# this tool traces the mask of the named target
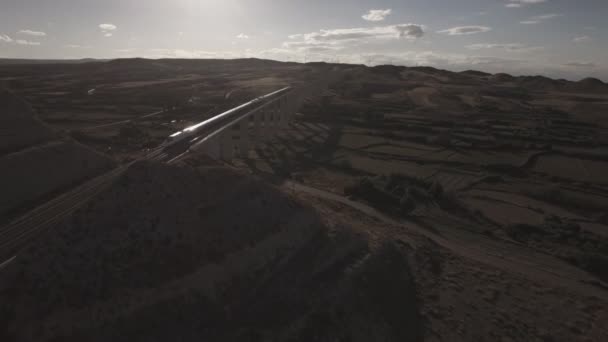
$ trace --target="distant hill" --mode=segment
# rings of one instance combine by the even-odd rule
[[[467,71],[462,71],[461,74],[469,75],[474,76],[482,77],[487,76],[491,76],[492,74],[480,71],[474,70],[465,70]]]
[[[275,65],[297,65],[302,63],[292,62],[286,62],[267,59],[251,58],[229,59],[188,59],[166,58],[157,59],[137,58],[103,59],[86,58],[82,59],[16,59],[0,58],[0,66],[20,65],[24,66],[31,65],[57,64],[66,65],[75,64],[98,63],[103,65],[103,72],[123,70],[128,67],[129,72],[138,71],[148,71],[157,73],[159,77],[176,70],[191,69],[200,70],[217,67],[271,67]],[[428,66],[415,66],[411,67],[390,65],[378,65],[371,68],[373,72],[386,75],[391,73],[398,74],[405,71],[413,71],[435,77],[443,77],[460,83],[473,81],[481,79],[500,83],[509,82],[515,82],[521,87],[528,90],[584,92],[608,92],[608,84],[598,79],[589,77],[577,82],[562,79],[556,80],[542,75],[526,76],[514,76],[504,73],[493,74],[476,70],[467,70],[459,72],[455,72]],[[365,67],[361,65],[318,62],[310,62],[303,65],[316,66]]]
[[[80,144],[56,134],[52,129],[38,119],[32,107],[25,101],[9,91],[0,89],[0,187],[2,195],[0,199],[0,223],[9,218],[43,201],[51,195],[105,172],[115,166],[112,160]]]
[[[523,88],[534,91],[555,91],[578,92],[608,92],[608,85],[600,80],[593,78],[586,78],[577,82],[569,81],[562,79],[556,80],[542,76],[521,76],[516,78],[516,82]]]
[[[490,78],[490,80],[501,83],[504,82],[511,82],[516,79],[515,78],[515,77],[509,74],[503,73],[499,73],[492,75]]]
[[[91,58],[77,59],[14,59],[0,58],[0,65],[16,65],[39,64],[76,64],[96,62],[104,62],[109,60],[107,59],[95,59]]]

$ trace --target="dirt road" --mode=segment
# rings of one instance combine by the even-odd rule
[[[438,244],[460,256],[474,260],[508,272],[520,274],[533,281],[553,284],[585,296],[593,295],[608,300],[608,285],[604,284],[589,274],[567,263],[543,253],[536,252],[512,242],[493,239],[458,228],[453,221],[441,223],[445,218],[431,220],[438,225],[433,227],[435,232],[429,230],[410,220],[392,218],[365,204],[351,200],[343,196],[287,180],[283,185],[284,188],[297,193],[305,193],[323,199],[338,202],[388,224],[429,238]]]

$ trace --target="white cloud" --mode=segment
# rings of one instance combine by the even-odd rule
[[[458,26],[460,27],[455,27],[440,31],[437,32],[440,33],[444,33],[450,35],[467,35],[487,32],[493,29],[491,27],[483,26]]]
[[[119,52],[117,53],[125,54],[134,52],[137,49],[131,48],[126,48],[124,49],[116,49],[113,51]]]
[[[483,43],[478,43],[476,44],[471,44],[464,47],[471,50],[494,49],[501,49],[512,52],[527,52],[541,50],[545,48],[541,46],[529,46],[524,44],[518,43],[497,43],[493,44]]]
[[[251,38],[247,35],[243,33],[241,33],[235,37],[238,39],[248,39]]]
[[[93,47],[89,45],[71,44],[66,44],[68,45],[64,45],[64,47],[72,49],[90,49]]]
[[[117,30],[117,26],[113,24],[107,23],[103,23],[105,24],[100,24],[99,27],[104,37],[108,38],[113,36],[113,32],[116,30]]]
[[[26,30],[22,30],[18,31],[18,33],[33,36],[42,37],[48,35],[44,32],[40,31],[35,31],[27,29]]]
[[[102,31],[113,31],[117,29],[117,26],[113,24],[106,23],[104,24],[100,24],[99,27]]]
[[[0,34],[0,42],[9,43],[13,42],[13,39],[6,35],[2,34]]]
[[[592,38],[586,35],[581,35],[583,36],[578,36],[574,38],[573,37],[573,42],[587,42],[592,40]]]
[[[597,66],[594,63],[590,62],[569,62],[562,65],[566,67],[585,68],[593,68]]]
[[[325,30],[304,34],[295,34],[288,37],[291,40],[283,43],[283,48],[289,49],[325,51],[337,50],[352,46],[382,41],[398,40],[399,39],[414,40],[424,36],[424,26],[415,24],[402,24],[398,25],[394,25],[365,28],[335,29]]]
[[[227,58],[225,59],[244,57],[246,57],[235,52],[227,51],[214,51],[196,50],[174,49],[149,49],[148,52],[147,57],[154,58],[183,58],[187,59],[198,58],[196,59],[203,58],[201,59],[210,58]]]
[[[527,20],[519,22],[522,24],[538,24],[546,20],[547,20],[563,16],[564,15],[560,14],[550,13],[552,14],[547,14],[536,16],[531,17]]]
[[[422,26],[414,24],[403,24],[401,25],[396,25],[395,28],[399,33],[399,38],[415,39],[420,38],[424,35],[424,31]]]
[[[41,45],[41,43],[40,42],[36,42],[20,39],[13,40],[12,38],[6,35],[2,34],[0,34],[0,42],[7,43],[13,43],[19,45],[27,45],[34,46]]]
[[[42,44],[39,42],[35,42],[19,39],[14,41],[16,42],[15,43],[19,45],[24,45],[37,46]]]
[[[538,4],[547,2],[547,0],[509,0],[509,3],[505,4],[505,7],[510,8],[519,8],[525,6],[525,5]]]
[[[387,16],[391,14],[392,10],[390,9],[381,9],[379,10],[371,10],[367,13],[362,16],[363,19],[369,21],[377,22],[378,21],[383,21]]]

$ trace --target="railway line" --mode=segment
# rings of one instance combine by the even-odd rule
[[[0,269],[9,264],[28,243],[53,227],[108,187],[132,165],[139,161],[151,161],[163,163],[173,163],[189,153],[194,147],[215,144],[225,152],[220,156],[226,159],[228,150],[231,158],[235,145],[231,142],[235,127],[241,126],[241,134],[260,133],[271,134],[279,128],[279,122],[286,122],[280,118],[285,118],[294,113],[306,97],[319,93],[319,83],[296,89],[287,87],[252,100],[202,122],[184,129],[171,135],[164,143],[137,159],[96,177],[37,207],[0,228]],[[218,137],[224,137],[220,142]]]

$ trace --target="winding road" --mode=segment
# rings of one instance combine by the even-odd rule
[[[478,233],[474,233],[455,226],[457,223],[452,220],[443,223],[441,219],[430,218],[434,228],[433,230],[426,229],[416,222],[405,218],[393,218],[363,203],[354,201],[340,195],[291,181],[285,181],[282,186],[286,189],[298,193],[304,193],[325,200],[337,202],[398,229],[423,236],[430,239],[439,245],[462,257],[499,269],[520,275],[533,281],[554,284],[584,296],[592,295],[608,300],[608,284],[604,284],[595,277],[580,269],[546,254],[534,251],[527,247],[514,242],[493,239]]]

